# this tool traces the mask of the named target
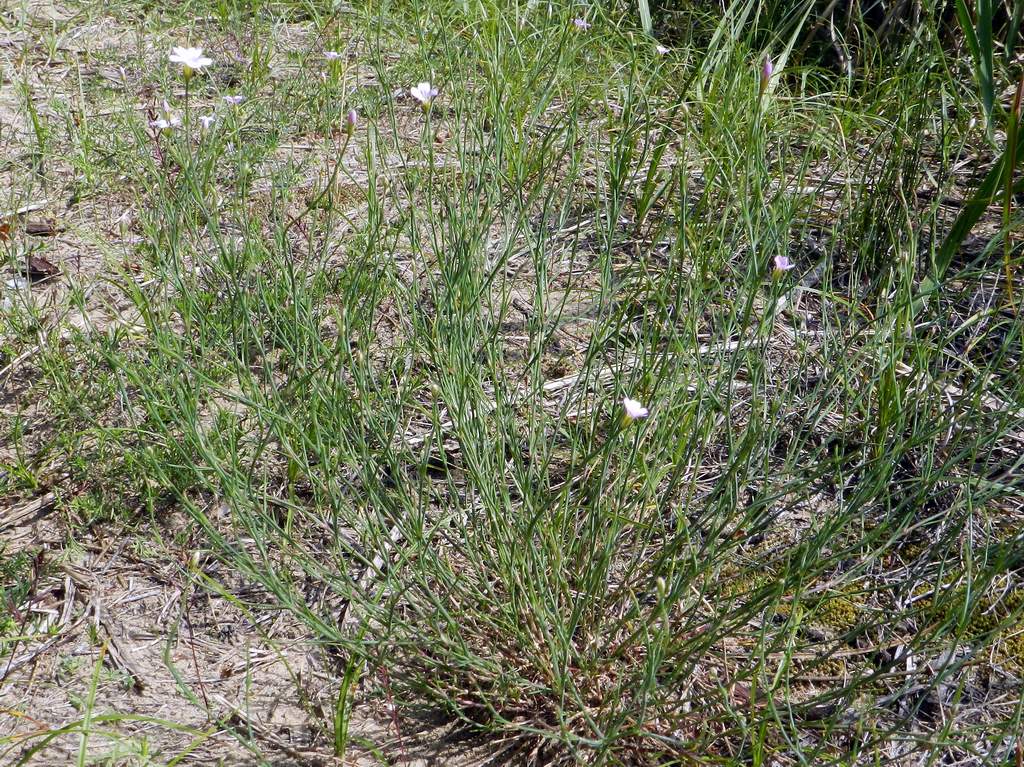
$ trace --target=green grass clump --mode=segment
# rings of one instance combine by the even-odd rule
[[[978,101],[930,14],[893,49],[865,45],[857,69],[839,73],[797,46],[814,22],[741,2],[680,29],[667,54],[619,13],[563,6],[432,1],[337,9],[315,3],[191,4],[197,23],[143,9],[135,24],[204,45],[219,64],[187,80],[160,55],[148,62],[153,94],[142,115],[128,99],[87,126],[46,141],[69,143],[91,195],[111,195],[134,212],[119,239],[104,242],[103,301],[80,289],[68,301],[89,320],[37,339],[35,395],[44,398],[55,435],[46,448],[76,493],[79,521],[184,511],[231,577],[260,587],[251,610],[286,610],[326,649],[341,690],[329,724],[343,752],[353,701],[388,701],[399,720],[437,713],[549,763],[867,764],[899,744],[925,761],[946,753],[962,759],[1020,727],[1020,710],[1001,710],[983,727],[952,702],[944,731],[926,737],[906,714],[921,689],[939,690],[948,680],[922,669],[908,683],[906,657],[931,658],[997,627],[970,623],[1016,613],[977,602],[977,590],[1020,565],[1013,544],[986,544],[996,515],[1020,515],[1021,318],[995,288],[992,251],[1014,222],[986,218],[988,243],[939,265],[952,217],[946,203],[974,187],[957,173],[969,157],[991,166],[997,153],[971,119]],[[161,132],[148,125],[165,97],[182,124]],[[406,94],[428,78],[441,91],[428,107]],[[627,418],[626,397],[649,407],[648,417]],[[327,45],[352,52],[346,64],[326,59]],[[769,83],[760,83],[765,54],[779,64]],[[360,109],[352,132],[341,121],[349,107]]]

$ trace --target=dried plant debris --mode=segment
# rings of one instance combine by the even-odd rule
[[[33,282],[40,282],[48,280],[61,274],[61,269],[44,256],[37,254],[30,254],[26,258],[22,273]]]
[[[56,220],[52,219],[34,220],[30,220],[25,223],[24,228],[25,233],[31,236],[38,237],[54,237],[65,229],[57,223]]]

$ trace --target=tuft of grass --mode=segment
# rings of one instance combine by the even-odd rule
[[[135,215],[124,236],[103,246],[113,267],[98,277],[116,320],[82,289],[67,298],[83,321],[33,336],[39,383],[56,435],[48,448],[83,517],[188,511],[212,553],[263,594],[249,609],[290,610],[327,649],[340,687],[328,722],[337,756],[358,741],[349,730],[354,705],[385,700],[397,724],[432,711],[547,764],[863,763],[887,758],[1009,760],[1021,720],[1020,685],[1006,677],[1007,698],[986,700],[984,658],[1024,609],[998,596],[1019,588],[1020,542],[999,532],[1021,520],[1022,321],[992,301],[992,249],[1012,238],[1015,219],[988,210],[1013,161],[985,155],[980,191],[955,171],[987,145],[968,117],[977,97],[943,46],[935,13],[894,49],[862,44],[858,66],[838,74],[797,47],[815,19],[739,1],[722,13],[686,7],[696,23],[661,56],[631,19],[604,12],[580,30],[571,6],[423,1],[331,10],[319,3],[195,4],[169,28],[213,51],[219,65],[185,83],[162,59],[151,62],[150,118],[165,97],[183,126],[157,133],[130,99],[65,138],[93,195],[116,194]],[[782,69],[764,93],[758,81],[766,28]],[[402,94],[424,79],[441,91],[427,110]],[[649,418],[625,417],[626,396],[649,407]],[[355,104],[362,124],[347,137],[341,117]],[[980,222],[988,227],[978,253],[965,246]],[[323,49],[352,51],[344,66],[324,60]],[[142,7],[140,28],[158,28],[157,9]],[[41,152],[54,152],[55,135],[36,129]],[[89,714],[75,731],[86,737],[103,718]],[[1021,254],[1004,247],[1011,280]],[[947,200],[968,200],[955,221]],[[772,270],[781,255],[796,268]]]

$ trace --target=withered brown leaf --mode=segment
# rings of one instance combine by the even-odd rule
[[[56,221],[48,218],[43,220],[35,220],[26,222],[25,227],[26,234],[34,236],[53,236],[63,230],[57,225]]]
[[[22,271],[31,281],[42,281],[59,275],[61,271],[60,268],[44,257],[39,255],[29,255],[26,260],[25,265]]]

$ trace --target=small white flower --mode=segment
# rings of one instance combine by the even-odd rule
[[[628,397],[623,398],[623,404],[627,418],[631,420],[646,418],[649,413],[648,409],[639,402]]]
[[[665,55],[670,52],[670,48],[660,44],[657,44],[655,47],[656,52],[660,55]]]
[[[329,61],[335,61],[339,60],[343,58],[343,54],[341,52],[330,50],[324,50],[324,57]]]
[[[424,108],[429,107],[432,101],[438,94],[438,90],[432,86],[429,82],[425,81],[419,83],[414,87],[410,89],[410,93],[415,99],[419,101]]]
[[[153,120],[149,123],[151,127],[161,131],[171,130],[181,125],[181,121],[180,117],[173,113],[170,106],[166,100],[162,102],[162,109],[161,116]]]
[[[169,60],[182,66],[187,77],[213,63],[212,59],[203,55],[203,48],[197,48],[175,46],[172,50],[169,56]]]
[[[227,95],[223,97],[223,101],[227,104],[233,106],[237,106],[245,101],[245,97],[241,95]]]
[[[209,115],[203,115],[199,117],[199,121],[201,125],[204,130],[208,130],[216,121],[216,116],[211,114]]]

